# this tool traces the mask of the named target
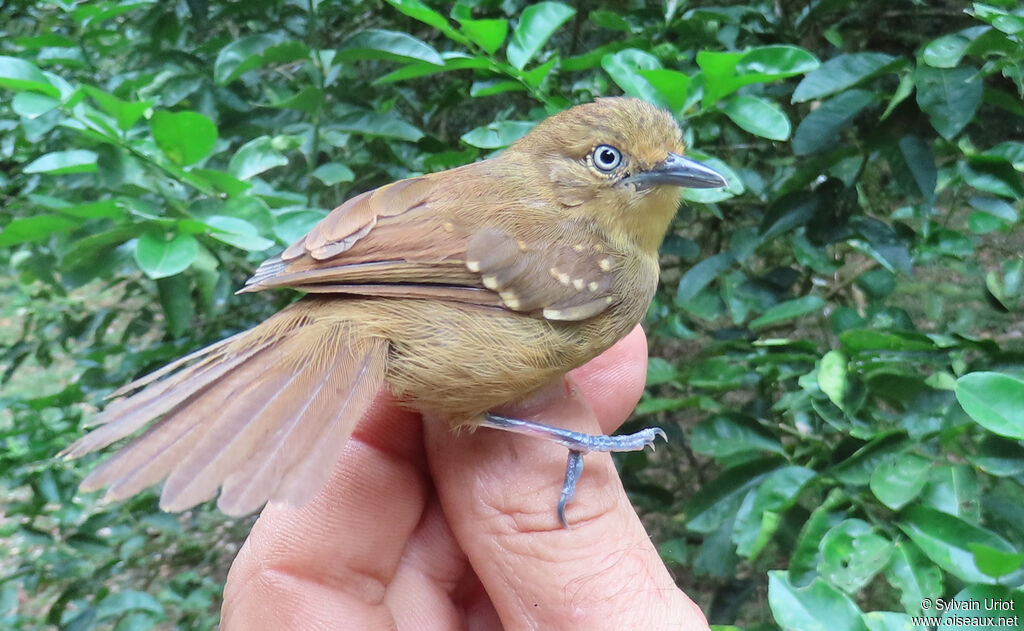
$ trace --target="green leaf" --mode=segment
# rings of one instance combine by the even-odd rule
[[[484,79],[482,80],[474,81],[470,88],[470,94],[473,98],[488,96],[515,91],[526,91],[526,86],[520,81],[509,79]]]
[[[355,110],[337,117],[330,127],[341,131],[381,137],[394,138],[411,142],[417,142],[424,136],[423,132],[400,117],[398,113],[391,111],[383,113],[367,110]]]
[[[812,313],[821,311],[825,304],[824,300],[817,296],[802,296],[773,306],[760,316],[749,323],[749,327],[754,330],[768,327]]]
[[[46,77],[38,68],[29,62],[18,58],[6,56],[0,56],[0,87],[8,88],[18,92],[27,91],[39,92],[49,97],[60,98],[60,92]]]
[[[755,135],[773,140],[785,141],[790,137],[791,125],[787,116],[777,104],[758,97],[748,96],[734,96],[723,103],[722,110],[729,118],[741,128]]]
[[[780,515],[795,504],[801,492],[817,476],[814,471],[805,467],[795,466],[786,466],[772,471],[756,489],[745,497],[734,523],[732,538],[737,545],[737,553],[746,558],[754,558],[770,540],[781,523]]]
[[[690,446],[694,451],[721,458],[749,451],[766,451],[784,455],[784,450],[778,438],[750,417],[733,414],[719,414],[708,417],[695,426],[690,438]]]
[[[179,337],[188,329],[194,313],[189,281],[185,274],[174,274],[176,275],[156,279],[159,300],[166,320],[166,328],[172,337]]]
[[[914,614],[922,612],[921,605],[924,598],[943,593],[943,576],[941,570],[930,562],[915,544],[905,540],[895,544],[886,573],[886,580],[901,592],[900,600],[906,611]]]
[[[526,7],[522,12],[506,50],[506,55],[510,64],[517,69],[522,70],[541,49],[548,40],[562,24],[575,14],[576,10],[560,2],[542,2]]]
[[[228,169],[231,175],[239,180],[247,180],[270,169],[288,164],[288,159],[274,148],[273,139],[267,136],[261,136],[246,143],[236,152],[229,162]]]
[[[31,216],[14,219],[0,230],[0,247],[7,247],[18,244],[43,240],[52,235],[71,231],[80,225],[79,221],[65,216],[54,214],[39,214]]]
[[[422,41],[406,33],[377,29],[366,29],[353,34],[341,43],[336,59],[340,61],[347,61],[363,59],[382,59],[409,62],[423,62],[443,67],[445,62],[434,48]]]
[[[199,244],[192,235],[184,233],[174,233],[170,235],[154,232],[147,232],[138,239],[135,251],[135,259],[141,269],[149,278],[158,279],[172,276],[181,272],[188,268],[198,255]]]
[[[901,351],[905,352],[924,351],[930,351],[936,348],[935,342],[925,335],[906,332],[889,332],[870,329],[851,329],[841,333],[839,337],[842,348],[849,353],[853,354],[868,351]]]
[[[983,427],[996,434],[1010,438],[1024,439],[1024,381],[1005,374],[993,372],[973,372],[958,378],[955,392],[958,401],[970,417]]]
[[[706,484],[691,498],[686,507],[687,527],[694,532],[709,533],[715,531],[734,516],[747,493],[756,487],[772,471],[781,467],[782,461],[777,458],[762,458],[726,470],[710,483]]]
[[[868,484],[872,473],[880,464],[892,454],[899,454],[906,450],[909,443],[907,436],[901,431],[892,431],[879,435],[834,467],[831,472],[834,477],[845,484],[859,486]]]
[[[1022,184],[1021,177],[1008,162],[991,162],[979,159],[959,163],[959,169],[964,179],[968,184],[976,189],[1015,200],[1024,198],[1024,184]]]
[[[967,582],[993,584],[995,579],[981,571],[975,563],[974,556],[968,546],[972,544],[982,544],[1002,552],[1015,553],[1013,547],[1000,536],[990,531],[971,524],[949,514],[919,505],[912,505],[905,508],[897,525],[937,566]]]
[[[187,166],[193,164],[208,156],[216,144],[218,133],[216,125],[207,117],[197,112],[185,111],[174,113],[162,110],[154,113],[150,121],[151,130],[158,146],[176,165]]]
[[[214,65],[214,78],[217,83],[223,85],[229,84],[247,72],[272,63],[286,63],[309,58],[309,48],[301,42],[283,40],[279,35],[261,34],[243,37],[232,42],[220,50]]]
[[[625,94],[658,104],[666,105],[658,91],[639,72],[661,69],[661,63],[652,54],[636,49],[627,49],[604,56],[601,60],[602,67]]]
[[[979,70],[971,67],[943,68],[934,68],[922,65],[917,67],[913,75],[917,90],[917,101],[919,106],[928,116],[933,127],[946,139],[952,139],[972,120],[981,102],[983,91],[983,81]]]
[[[494,54],[504,42],[508,33],[508,21],[504,19],[484,19],[478,20],[464,19],[459,21],[461,29],[470,40],[490,55]]]
[[[330,162],[321,165],[314,170],[313,175],[326,185],[331,186],[343,182],[353,182],[356,176],[350,168],[342,164],[334,162]]]
[[[832,95],[852,87],[867,79],[895,70],[895,66],[902,64],[902,60],[887,54],[872,52],[865,52],[840,55],[825,62],[819,67],[806,75],[797,86],[792,95],[792,102],[804,102]]]
[[[37,118],[57,108],[60,104],[59,100],[37,92],[19,92],[14,97],[11,104],[11,109],[20,116],[31,119]]]
[[[929,459],[912,454],[898,454],[882,461],[876,469],[871,473],[870,482],[870,487],[875,496],[886,506],[893,510],[898,510],[919,495],[928,481],[931,463]]]
[[[274,233],[283,243],[290,244],[295,242],[310,230],[326,216],[326,212],[318,210],[303,210],[281,214],[276,217],[276,223],[274,227]]]
[[[703,289],[714,280],[725,270],[732,266],[735,261],[733,255],[727,251],[702,260],[689,269],[680,280],[677,289],[675,300],[678,305],[690,301]]]
[[[1024,142],[1010,141],[1005,141],[994,146],[980,155],[987,157],[1000,158],[1011,163],[1014,168],[1019,171],[1024,171]]]
[[[966,546],[974,555],[974,559],[977,566],[984,573],[994,578],[1000,578],[1021,569],[1024,564],[1024,554],[1002,551],[980,543],[970,543]]]
[[[160,615],[164,613],[163,606],[149,593],[133,590],[126,590],[119,592],[114,592],[107,595],[100,601],[97,607],[97,619],[101,620],[122,615],[130,611],[145,611]]]
[[[323,90],[315,86],[310,85],[306,85],[298,92],[287,97],[276,100],[270,103],[269,107],[281,109],[290,109],[304,112],[311,115],[315,115],[320,110],[323,105],[325,98]]]
[[[678,71],[657,68],[655,69],[639,69],[635,71],[655,89],[660,99],[653,102],[662,102],[673,112],[680,112],[686,104],[691,84],[690,76]]]
[[[821,542],[822,559],[821,574],[826,581],[848,593],[856,592],[868,584],[874,576],[888,564],[893,550],[892,542],[878,534],[870,524],[860,519],[847,519],[828,531]]]
[[[848,359],[842,351],[836,350],[831,350],[824,355],[818,363],[817,380],[818,385],[822,392],[826,394],[833,403],[842,410],[846,411],[845,404],[849,388]]]
[[[97,153],[89,150],[68,150],[48,153],[36,159],[24,168],[24,173],[72,174],[97,171]]]
[[[798,589],[791,584],[787,572],[778,570],[769,571],[768,600],[775,620],[783,629],[805,631],[868,631],[861,618],[861,612],[853,601],[843,593],[819,579],[815,579],[808,588]]]
[[[145,112],[154,105],[154,101],[150,100],[138,102],[122,100],[110,94],[92,86],[83,86],[86,93],[90,95],[101,108],[116,119],[118,127],[123,130],[128,130],[143,116]]]
[[[700,51],[696,58],[697,64],[701,68],[705,86],[704,105],[708,107],[742,87],[749,84],[769,82],[811,71],[819,66],[819,62],[814,55],[799,47],[783,45],[753,48],[745,52],[722,52]]]
[[[1024,596],[1019,588],[1013,592],[1005,586],[985,585],[968,585],[951,599],[944,601],[942,618],[936,628],[945,631],[1002,631],[1008,628],[1021,628],[1020,619],[1020,612],[1024,606]]]
[[[446,18],[419,0],[385,0],[391,5],[404,14],[432,27],[437,29],[450,39],[461,44],[469,43],[464,35],[452,27]]]
[[[945,35],[934,40],[927,44],[922,51],[922,59],[928,65],[937,68],[955,68],[960,62],[971,43],[970,39],[959,34],[954,33]]]
[[[259,230],[251,223],[241,218],[217,215],[212,215],[203,220],[204,224],[211,228],[210,236],[217,240],[247,251],[263,251],[273,246],[274,242],[259,235]]]
[[[799,155],[805,155],[831,149],[840,143],[839,133],[851,124],[858,114],[865,108],[875,102],[876,97],[874,93],[858,89],[854,89],[842,93],[823,103],[819,107],[808,114],[799,124],[792,140],[793,150]]]
[[[980,507],[981,499],[977,472],[967,464],[955,464],[933,463],[929,476],[929,482],[921,496],[918,503],[963,519],[971,523],[979,523],[981,515]]]
[[[669,382],[676,378],[677,372],[675,368],[671,363],[660,357],[649,357],[648,362],[646,382],[647,386],[657,385]]]
[[[460,140],[472,146],[485,149],[493,149],[506,147],[527,134],[537,123],[530,121],[497,121],[484,126],[478,127],[462,135]]]
[[[490,68],[492,62],[486,57],[472,57],[459,53],[441,53],[446,62],[443,67],[426,63],[413,63],[373,80],[373,85],[378,85],[422,77],[455,70],[472,69],[485,69]]]
[[[1024,473],[1024,448],[1019,441],[1007,440],[988,433],[979,443],[976,453],[968,456],[970,462],[988,474],[1001,477],[1008,476],[1014,476]]]
[[[902,157],[916,185],[917,190],[924,199],[930,201],[934,199],[938,177],[935,156],[930,144],[926,143],[918,136],[904,136],[897,143]]]

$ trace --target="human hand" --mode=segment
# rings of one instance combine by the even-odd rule
[[[708,629],[702,612],[675,585],[632,508],[608,454],[587,454],[585,471],[567,514],[572,528],[562,529],[553,512],[564,473],[565,450],[542,440],[483,429],[472,434],[454,435],[444,423],[421,423],[419,417],[382,397],[355,431],[329,481],[312,502],[300,508],[272,504],[264,509],[229,572],[222,613],[223,630],[392,629]],[[591,433],[611,433],[630,413],[643,390],[647,344],[640,328],[570,376],[595,413],[557,419],[558,426]]]

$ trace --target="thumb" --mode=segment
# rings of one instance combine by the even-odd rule
[[[561,528],[554,509],[565,473],[566,449],[549,442],[488,429],[456,437],[440,423],[426,423],[428,460],[441,503],[456,539],[462,547],[506,628],[576,629],[581,628],[707,629],[707,623],[695,604],[677,588],[631,506],[609,455],[594,452],[585,456],[585,469],[567,514],[572,528]],[[584,399],[600,413],[594,416],[587,405],[568,407],[553,401],[547,410],[532,410],[530,415],[572,430],[594,433],[612,432],[624,419],[642,392],[646,362],[646,342],[639,328],[593,362],[571,375]],[[550,414],[556,406],[563,416]]]

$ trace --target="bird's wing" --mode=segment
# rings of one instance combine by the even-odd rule
[[[444,188],[445,179],[429,175],[400,181],[359,195],[340,205],[303,237],[258,268],[242,292],[287,286],[312,293],[333,293],[446,300],[487,307],[498,307],[552,320],[581,320],[593,317],[615,301],[613,278],[619,267],[619,258],[597,246],[586,228],[566,221],[560,230],[528,229],[531,234],[519,239],[511,235],[508,229],[490,225],[478,216],[467,222],[465,213],[444,212],[461,201]],[[506,225],[529,225],[522,221],[496,221]],[[512,205],[501,212],[514,213],[518,210]]]

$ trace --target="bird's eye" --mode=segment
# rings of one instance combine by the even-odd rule
[[[622,164],[622,153],[616,148],[609,145],[599,145],[593,151],[592,156],[594,164],[601,172],[610,172]]]

